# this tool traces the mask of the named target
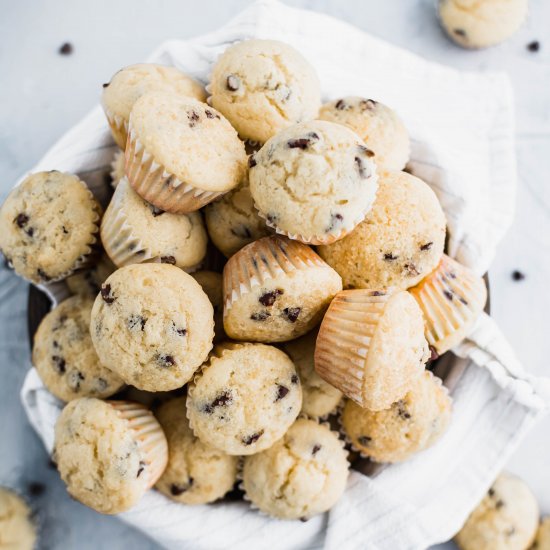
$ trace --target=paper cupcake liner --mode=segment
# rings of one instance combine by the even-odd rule
[[[125,175],[125,160],[124,151],[120,150],[117,150],[114,155],[113,159],[110,164],[111,169],[110,171],[111,183],[111,187],[116,190],[118,183]]]
[[[449,257],[444,255],[438,267],[416,286],[409,290],[421,308],[426,324],[425,335],[428,342],[440,355],[452,348],[464,338],[484,308],[487,296],[485,284],[482,278],[477,276],[469,269]]]
[[[113,138],[117,145],[124,151],[126,145],[128,130],[128,123],[125,119],[120,116],[115,114],[103,105],[102,106],[105,114],[110,127]]]
[[[168,460],[168,447],[165,435],[160,425],[151,412],[140,404],[127,401],[105,401],[115,409],[119,416],[127,421],[128,426],[132,431],[137,444],[145,466],[144,474],[147,474],[147,488],[151,488],[157,481],[165,470]]]
[[[299,270],[315,267],[330,268],[313,250],[302,244],[276,235],[265,237],[249,244],[233,255],[228,261],[223,272],[224,306],[224,315],[230,310],[234,302],[258,287],[264,286],[268,280]]]
[[[192,212],[197,210],[226,193],[226,191],[208,191],[202,190],[182,181],[166,170],[163,166],[156,162],[152,155],[146,151],[133,129],[130,120],[129,131],[125,152],[126,166],[126,175],[135,191],[144,199],[157,207],[169,212],[179,214]]]
[[[361,290],[348,290],[338,293],[330,305],[321,325],[317,339],[315,354],[315,369],[321,378],[338,389],[346,396],[361,406],[363,402],[362,392],[365,373],[365,366],[370,344],[391,293],[390,291]]]

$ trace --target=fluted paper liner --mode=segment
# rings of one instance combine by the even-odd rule
[[[125,149],[127,139],[128,129],[128,121],[122,117],[115,114],[103,105],[102,106],[105,114],[110,127],[113,138],[117,145],[123,150]]]
[[[117,413],[119,417],[126,420],[129,428],[133,433],[134,438],[138,446],[142,459],[145,464],[145,469],[144,474],[147,475],[147,488],[151,488],[157,481],[165,470],[168,460],[168,447],[165,435],[159,423],[150,411],[141,405],[137,403],[126,401],[106,401]]]
[[[264,286],[268,280],[299,270],[317,267],[332,269],[309,247],[301,243],[293,241],[281,236],[274,235],[265,237],[249,244],[233,255],[228,261],[223,272],[224,306],[224,316],[234,302],[258,287]]]
[[[486,286],[482,278],[476,275],[469,269],[449,257],[444,255],[438,267],[417,285],[409,290],[421,308],[425,321],[425,335],[428,342],[440,355],[452,348],[464,338],[484,308],[487,296]]]
[[[182,181],[155,160],[151,154],[147,152],[134,131],[130,118],[129,130],[125,153],[126,167],[126,175],[135,191],[144,199],[157,207],[169,212],[178,214],[196,211],[229,191],[208,191],[200,189]]]

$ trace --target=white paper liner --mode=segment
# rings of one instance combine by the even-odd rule
[[[128,121],[119,115],[114,114],[102,103],[103,109],[111,130],[112,135],[115,142],[120,148],[120,149],[124,151],[126,145],[128,130]]]

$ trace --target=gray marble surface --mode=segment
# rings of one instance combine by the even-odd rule
[[[54,141],[97,102],[99,86],[118,68],[142,60],[158,43],[167,38],[183,38],[213,30],[248,4],[249,0],[203,0],[197,3],[184,0],[48,0],[0,0],[0,75],[0,200],[7,194],[15,179],[35,163]],[[433,60],[467,70],[503,70],[509,73],[516,91],[517,115],[518,190],[516,221],[501,246],[490,272],[493,314],[528,368],[535,373],[550,375],[545,341],[550,333],[548,283],[550,269],[550,1],[532,0],[530,18],[518,34],[501,46],[480,52],[463,51],[446,40],[435,19],[434,0],[294,0],[287,3],[329,13],[348,21],[373,34]],[[26,320],[27,285],[2,267],[0,271],[0,485],[15,487],[30,497],[43,530],[42,549],[154,549],[156,545],[115,519],[98,515],[68,497],[40,443],[26,422],[18,394],[29,360]],[[550,514],[550,420],[545,420],[526,438],[508,466],[528,481],[538,497],[543,511]],[[71,56],[60,56],[57,49],[67,40],[75,46]],[[539,53],[528,52],[525,45],[533,40],[542,42]],[[527,275],[524,281],[514,282],[510,274],[517,268]],[[37,495],[42,487],[30,486],[36,482],[43,484],[44,491]]]

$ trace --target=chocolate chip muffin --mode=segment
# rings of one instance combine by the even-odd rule
[[[125,152],[126,162],[126,174],[132,186],[141,197],[163,210],[179,214],[195,211],[234,188],[243,178],[247,169],[247,157],[244,145],[239,139],[235,130],[223,116],[211,107],[198,101],[168,93],[151,92],[140,97],[133,106],[130,119],[128,144]]]
[[[495,45],[504,41],[514,34],[525,21],[528,10],[528,0],[439,0],[438,5],[439,17],[442,25],[450,38],[456,43],[466,48],[483,48]]]
[[[204,211],[206,224],[210,238],[216,247],[228,258],[246,245],[265,236],[269,235],[272,231],[268,228],[263,218],[260,217],[254,207],[254,202],[251,195],[248,180],[246,179],[240,185],[219,199],[207,205]]]
[[[125,149],[130,114],[134,104],[145,93],[153,91],[162,91],[176,94],[181,97],[188,97],[203,101],[206,97],[205,92],[201,84],[174,67],[164,66],[156,64],[137,64],[123,68],[116,73],[108,84],[104,84],[101,102],[109,123],[115,141],[121,149]]]
[[[92,398],[80,398],[69,403],[63,410],[55,425],[54,460],[71,496],[92,509],[105,514],[116,514],[127,510],[137,504],[147,489],[154,485],[166,467],[168,455],[166,438],[160,426],[152,414],[140,404],[122,401],[104,401]]]
[[[267,450],[245,458],[243,472],[243,487],[247,498],[264,513],[277,518],[306,520],[330,509],[339,499],[345,490],[349,469],[347,453],[337,435],[326,426],[309,419],[298,419],[281,439]]]
[[[315,71],[299,52],[287,44],[271,40],[252,39],[235,44],[226,49],[213,68],[210,86],[210,100],[213,106],[226,116],[239,133],[242,138],[263,143],[278,132],[295,123],[314,119],[317,115],[320,104],[320,85]]]
[[[229,455],[202,442],[194,436],[186,416],[186,397],[181,397],[169,401],[160,406],[155,414],[165,433],[168,441],[169,457],[167,468],[155,486],[158,490],[173,500],[184,504],[203,504],[211,502],[223,497],[228,491],[232,489],[236,480],[238,461],[238,457]]]
[[[221,274],[211,271],[204,270],[198,271],[192,274],[193,278],[197,281],[209,299],[213,307],[214,313],[214,325],[215,336],[214,341],[218,342],[225,339],[225,333],[223,325],[223,279]]]
[[[342,276],[344,288],[361,288],[380,289],[392,287],[406,289],[415,285],[436,268],[442,256],[445,238],[446,219],[437,197],[428,185],[418,178],[404,172],[387,172],[380,175],[378,192],[372,208],[362,223],[349,235],[335,243],[319,247],[318,251],[322,258]]]
[[[119,183],[103,218],[101,225],[101,239],[106,252],[114,263],[119,267],[136,263],[151,262],[169,263],[190,272],[195,269],[205,257],[208,238],[201,215],[197,211],[186,214],[171,214],[156,207],[141,198],[131,187],[125,176]]]
[[[198,283],[189,275],[171,264],[132,264],[117,270],[103,284],[94,304],[91,317],[91,336],[101,362],[116,373],[127,383],[147,391],[165,391],[179,388],[189,381],[195,372],[206,359],[211,348],[214,334],[213,311],[212,305]]]
[[[321,377],[359,405],[373,411],[383,410],[405,396],[412,383],[422,375],[425,364],[429,356],[428,345],[424,337],[424,322],[421,311],[412,296],[406,291],[389,292],[372,290],[349,290],[338,293],[331,303],[321,324],[315,350],[315,369]]]
[[[350,128],[364,141],[366,145],[375,155],[374,159],[379,170],[399,171],[406,167],[410,153],[410,143],[408,133],[402,121],[394,111],[382,103],[374,100],[355,96],[347,96],[323,105],[319,114],[319,119],[342,124]]]
[[[101,209],[84,182],[75,175],[54,171],[31,174],[9,194],[0,210],[0,249],[19,275],[35,283],[47,283],[66,278],[76,270],[87,266],[96,250],[96,246]]]
[[[0,548],[8,550],[34,550],[37,538],[36,529],[32,519],[32,512],[24,500],[12,491],[5,488],[0,487]]]
[[[90,333],[90,321],[93,304],[93,298],[75,296],[65,300],[43,318],[35,335],[32,357],[33,364],[45,385],[51,393],[63,401],[68,401],[85,396],[104,398],[111,396],[124,386],[123,380],[115,373],[101,364],[93,345]]]
[[[295,365],[302,384],[303,400],[302,413],[312,418],[323,418],[335,411],[342,398],[342,393],[324,380],[316,373],[314,366],[314,354],[317,335],[317,331],[315,330],[306,335],[290,342],[285,343],[282,348],[289,356]]]
[[[66,282],[71,294],[95,299],[99,292],[104,281],[117,269],[107,255],[103,254],[99,259],[96,264],[85,270],[80,271],[67,278]]]
[[[275,347],[261,344],[231,344],[227,343],[217,347],[202,371],[189,386],[187,402],[187,415],[194,433],[204,443],[232,455],[248,455],[260,452],[282,437],[299,413],[302,405],[302,390],[294,365],[287,355]]]
[[[231,257],[224,269],[224,326],[228,337],[240,340],[266,342],[280,342],[290,340],[306,333],[319,323],[332,298],[341,288],[341,280],[337,273],[324,262],[307,246],[280,236],[272,236],[263,238],[248,245]]]
[[[451,419],[451,399],[439,380],[426,370],[422,375],[412,381],[405,396],[384,410],[372,411],[360,407],[349,399],[342,412],[341,419],[342,428],[354,447],[364,455],[377,462],[400,462],[406,460],[416,453],[433,445],[445,431]]]
[[[504,472],[498,477],[481,502],[473,511],[462,528],[456,536],[455,541],[462,550],[478,550],[482,548],[486,550],[524,550],[530,548],[536,536],[539,519],[539,510],[535,497],[529,488],[522,480]]]
[[[324,121],[312,121],[291,126],[273,137],[255,154],[250,158],[250,189],[256,207],[268,225],[280,233],[308,244],[325,244],[341,239],[363,220],[373,204],[377,188],[377,178],[373,154],[353,131],[341,125]]]

